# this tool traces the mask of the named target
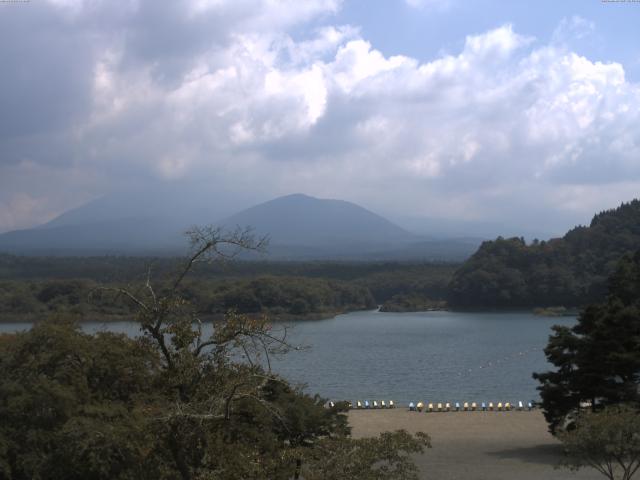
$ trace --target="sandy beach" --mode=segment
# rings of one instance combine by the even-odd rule
[[[433,447],[416,458],[423,479],[450,480],[456,479],[473,480],[547,480],[566,479],[587,480],[604,478],[594,470],[586,469],[576,472],[554,468],[561,456],[561,446],[549,433],[541,411],[420,413],[407,411],[404,407],[391,410],[353,410],[348,414],[355,438],[376,435],[383,431],[402,429],[412,432],[422,431],[430,435]]]

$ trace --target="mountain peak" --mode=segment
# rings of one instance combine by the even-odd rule
[[[276,198],[233,215],[221,223],[227,227],[250,225],[259,234],[269,235],[273,243],[282,245],[331,246],[363,244],[385,246],[392,244],[404,243],[415,237],[411,234],[384,218],[356,204],[347,201],[315,198],[304,194],[297,193]]]

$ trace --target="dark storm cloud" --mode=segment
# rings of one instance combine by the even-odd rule
[[[3,144],[10,139],[38,135],[53,135],[68,128],[71,122],[88,114],[91,95],[91,76],[93,52],[94,48],[90,33],[76,29],[52,6],[45,4],[17,4],[12,7],[2,6],[0,10],[0,36],[2,40],[0,51],[0,64],[2,68],[2,87],[0,91],[0,139]],[[18,151],[11,152],[3,151],[2,162],[15,161]]]

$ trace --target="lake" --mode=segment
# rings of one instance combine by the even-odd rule
[[[527,313],[420,312],[416,313],[387,313],[368,311],[340,315],[332,319],[279,324],[288,328],[288,337],[292,344],[311,347],[272,360],[273,369],[295,383],[306,383],[308,391],[335,400],[393,399],[398,405],[420,400],[427,402],[511,401],[538,399],[537,384],[531,377],[532,372],[550,369],[543,352],[553,324],[572,325],[576,319],[571,317],[553,318],[542,317]],[[111,324],[88,323],[83,325],[84,330],[92,332],[107,329],[135,335],[140,331],[134,323],[116,322]],[[0,331],[12,331],[28,328],[26,324],[0,324]]]

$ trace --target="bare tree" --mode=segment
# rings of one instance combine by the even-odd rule
[[[237,229],[229,233],[213,227],[195,227],[187,233],[190,241],[190,254],[171,280],[162,284],[153,281],[150,268],[143,286],[102,289],[124,296],[135,306],[137,318],[146,342],[159,351],[165,373],[165,386],[173,400],[157,413],[158,429],[166,434],[168,446],[183,479],[196,478],[190,449],[203,442],[205,437],[216,430],[216,421],[222,426],[232,418],[237,402],[253,402],[274,419],[281,419],[282,413],[263,397],[262,390],[269,382],[281,382],[278,376],[271,372],[270,355],[284,353],[291,348],[287,341],[285,328],[275,331],[265,317],[250,317],[229,312],[223,321],[213,323],[209,329],[205,329],[199,313],[185,296],[184,281],[198,264],[232,260],[240,253],[246,251],[264,251],[268,241],[266,237],[256,238],[250,229]],[[211,473],[211,465],[199,460],[197,464]],[[199,431],[200,438],[193,438],[193,431]]]

